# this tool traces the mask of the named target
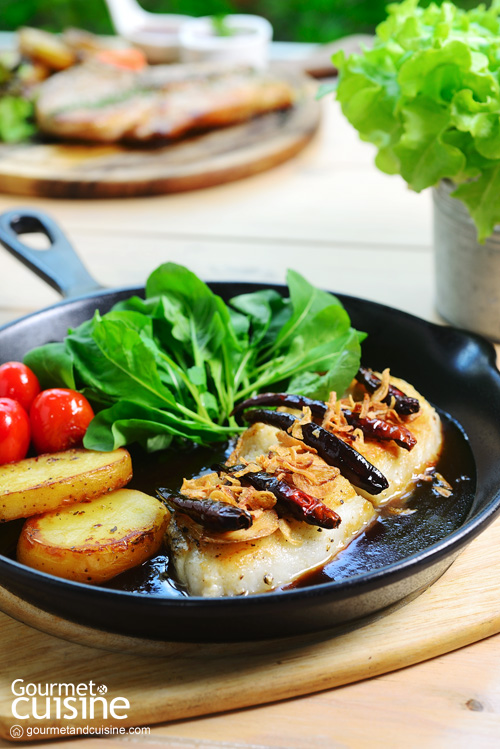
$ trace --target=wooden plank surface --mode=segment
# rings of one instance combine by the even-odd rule
[[[319,134],[300,155],[273,170],[233,184],[187,194],[125,200],[74,202],[0,196],[0,211],[26,204],[48,211],[63,225],[96,277],[106,286],[138,285],[157,263],[170,259],[182,261],[206,279],[283,281],[285,267],[293,267],[324,287],[380,301],[432,320],[439,319],[434,310],[431,195],[410,193],[399,178],[382,175],[373,168],[373,148],[361,143],[331,102],[324,102],[324,119]],[[265,706],[227,712],[224,701],[218,700],[219,715],[202,718],[183,719],[154,728],[146,742],[171,747],[366,747],[497,747],[500,733],[500,635],[414,666],[321,693]],[[0,256],[0,324],[57,300],[57,295],[4,252]],[[495,600],[487,604],[483,613],[490,626],[496,626],[500,580],[498,571],[488,574],[489,547],[471,585],[474,589],[486,586]],[[144,740],[130,736],[92,741],[93,749]],[[66,644],[59,643],[53,652],[58,661],[58,680],[66,676]],[[391,637],[383,630],[387,648],[406,636],[404,627]],[[20,643],[12,665],[12,673],[25,663]],[[426,601],[446,581],[444,577],[418,600]],[[7,674],[0,672],[1,693],[11,689]],[[88,741],[84,739],[57,744],[77,747]],[[45,651],[41,644],[30,669]],[[448,574],[468,558],[463,554]],[[432,632],[433,610],[425,626]],[[293,659],[288,673],[294,678]],[[411,612],[411,603],[399,613]]]

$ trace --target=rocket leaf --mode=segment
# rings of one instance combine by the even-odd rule
[[[105,451],[136,441],[151,451],[166,447],[174,440],[188,440],[203,444],[226,440],[241,429],[230,414],[237,402],[261,390],[293,387],[295,392],[327,399],[331,390],[344,391],[359,367],[361,334],[351,328],[349,317],[336,297],[313,286],[297,273],[290,270],[288,277],[290,297],[284,298],[274,290],[261,290],[234,298],[227,304],[189,270],[168,262],[153,272],[146,283],[146,299],[133,297],[118,304],[107,314],[98,313],[70,332],[62,343],[48,344],[30,352],[25,359],[47,386],[77,386],[92,402],[98,412],[85,434],[84,445],[88,448]]]

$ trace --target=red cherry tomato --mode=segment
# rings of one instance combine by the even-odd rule
[[[0,366],[0,397],[6,397],[18,401],[26,411],[29,411],[31,404],[40,391],[40,387],[39,382],[35,374],[27,366],[20,362],[11,361],[5,363]]]
[[[32,440],[37,453],[57,452],[71,448],[80,444],[90,422],[94,416],[93,410],[85,397],[72,389],[55,388],[42,391],[35,399],[31,407],[30,416]]]
[[[28,415],[21,405],[16,401],[10,398],[0,398],[0,464],[8,463],[21,460],[26,456],[30,442],[30,425]]]

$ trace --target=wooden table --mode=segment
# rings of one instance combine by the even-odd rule
[[[72,239],[92,274],[105,286],[141,285],[154,267],[166,259],[184,263],[205,279],[283,282],[286,267],[294,268],[322,287],[372,299],[435,321],[439,319],[433,307],[433,264],[431,246],[431,193],[417,195],[407,190],[401,179],[382,175],[373,167],[373,148],[361,143],[332,101],[326,101],[322,131],[300,156],[272,171],[237,183],[188,194],[108,202],[28,201],[30,205],[51,213]],[[494,747],[500,744],[500,634],[468,647],[400,671],[327,692],[262,707],[153,727],[147,744],[189,749],[215,747],[380,747]],[[56,294],[3,251],[0,256],[0,324],[58,300]],[[0,195],[1,211],[28,204],[25,199]],[[114,746],[120,739],[95,739],[90,747]]]

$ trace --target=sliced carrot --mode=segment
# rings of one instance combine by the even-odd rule
[[[127,48],[125,49],[113,49],[103,50],[97,53],[96,57],[99,61],[122,69],[133,70],[137,71],[143,69],[147,64],[147,60],[144,54],[141,50],[134,48]]]

